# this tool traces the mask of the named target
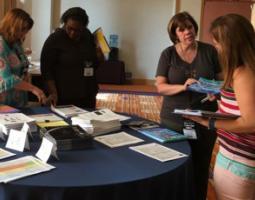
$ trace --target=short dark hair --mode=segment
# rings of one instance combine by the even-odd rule
[[[184,12],[177,13],[177,14],[173,16],[169,22],[167,29],[168,31],[169,36],[172,42],[175,44],[178,42],[178,39],[176,35],[176,30],[178,27],[183,28],[184,28],[188,27],[187,22],[187,21],[191,23],[194,27],[196,35],[198,31],[198,26],[195,20],[194,19],[188,12],[184,11]]]
[[[71,8],[70,8],[64,12],[60,20],[60,21],[62,21],[60,22],[65,24],[68,20],[68,19],[72,19],[76,21],[79,21],[82,25],[86,27],[87,26],[89,22],[89,18],[85,10],[79,7],[73,7]]]

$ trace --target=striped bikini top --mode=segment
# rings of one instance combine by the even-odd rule
[[[226,150],[234,154],[253,160],[255,160],[255,133],[253,134],[241,134],[225,131],[221,129],[218,129],[217,132],[220,145]],[[219,112],[224,113],[239,115],[240,115],[240,112],[236,99],[233,89],[222,89],[221,92],[221,99],[219,108]]]

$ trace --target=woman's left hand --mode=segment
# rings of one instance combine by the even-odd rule
[[[197,116],[183,115],[183,117],[191,120],[204,126],[208,127],[209,120],[206,118]]]

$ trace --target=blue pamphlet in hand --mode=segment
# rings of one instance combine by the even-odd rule
[[[198,82],[190,85],[189,87],[188,85],[188,90],[197,92],[204,93],[209,94],[207,93],[214,94],[219,94],[222,85],[222,81],[211,80],[203,78],[199,78]]]
[[[166,128],[156,127],[154,128],[139,129],[138,132],[139,132],[145,135],[162,143],[175,141],[187,139],[187,137],[182,134],[179,133],[172,130]]]

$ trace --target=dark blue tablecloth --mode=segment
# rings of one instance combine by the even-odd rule
[[[87,199],[85,200],[110,199],[112,200],[119,199],[123,200],[128,199],[153,199],[174,199],[178,200],[193,199],[192,169],[191,164],[191,151],[187,141],[164,144],[164,145],[182,152],[188,155],[187,157],[163,163],[145,156],[129,149],[127,146],[116,148],[110,148],[94,141],[92,148],[82,150],[64,151],[59,151],[58,154],[60,160],[50,159],[48,163],[53,165],[57,168],[48,172],[28,177],[5,184],[0,184],[1,199],[11,200],[34,199],[32,200],[69,199]],[[18,156],[29,155],[35,155],[41,142],[35,139],[30,141],[31,150],[23,153],[18,153]],[[123,126],[123,130],[146,141],[143,143],[156,142],[139,133]],[[37,108],[34,112],[45,112],[45,109]],[[1,141],[0,147],[4,147],[5,142]]]

